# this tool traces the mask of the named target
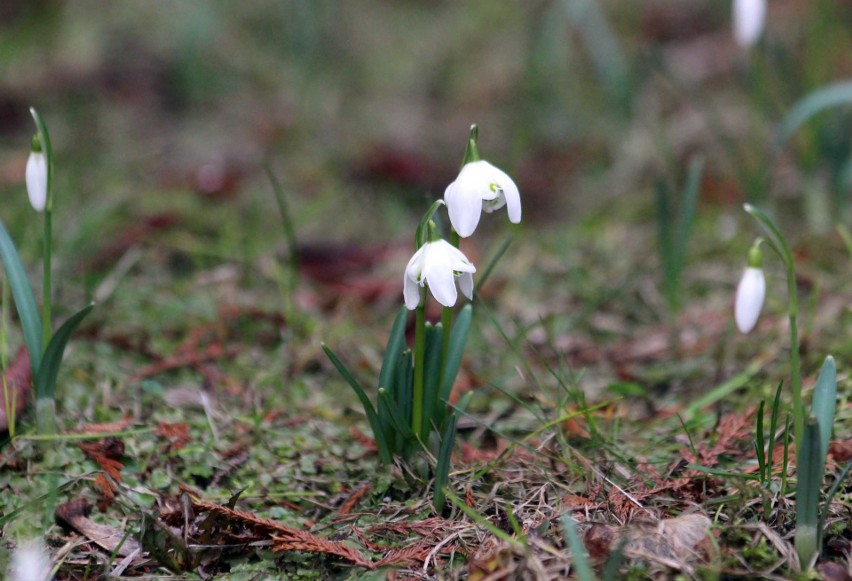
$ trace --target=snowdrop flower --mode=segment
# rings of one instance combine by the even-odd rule
[[[735,322],[741,333],[749,333],[755,326],[764,302],[766,287],[764,274],[761,267],[762,263],[762,255],[757,242],[749,252],[748,265],[737,287],[735,303]]]
[[[27,541],[29,542],[20,543],[12,555],[8,578],[17,581],[50,581],[51,564],[50,560],[42,545],[39,541]]]
[[[744,48],[748,48],[752,46],[756,43],[760,36],[764,27],[767,9],[767,0],[733,0],[733,19],[734,37],[737,44]]]
[[[519,191],[512,179],[501,170],[484,160],[479,160],[465,164],[455,181],[446,188],[444,197],[452,226],[461,237],[468,237],[474,232],[479,222],[482,211],[490,213],[506,205],[511,223],[519,223],[521,219],[521,205]]]
[[[405,270],[403,291],[405,303],[409,310],[415,310],[420,304],[420,288],[428,284],[429,289],[436,300],[445,307],[452,307],[456,302],[458,296],[454,281],[457,277],[460,290],[470,300],[473,296],[473,279],[472,274],[477,270],[461,251],[443,239],[439,239],[424,243],[411,258]]]
[[[33,141],[33,145],[27,162],[25,175],[27,191],[31,204],[36,211],[41,212],[45,209],[47,198],[48,167],[45,153],[42,151],[37,136]]]

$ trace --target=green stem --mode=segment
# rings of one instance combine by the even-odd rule
[[[793,402],[794,430],[794,436],[797,453],[801,448],[804,429],[804,410],[802,405],[799,344],[797,320],[798,312],[798,303],[796,287],[794,258],[791,250],[779,228],[769,216],[759,209],[750,204],[745,204],[744,209],[756,219],[770,235],[769,245],[778,254],[785,266],[788,286],[788,307],[790,342],[790,358],[791,390]]]
[[[422,429],[423,421],[424,376],[425,368],[425,301],[426,289],[422,286],[420,303],[416,310],[415,333],[414,370],[414,375],[412,405],[412,430],[414,434],[420,434]]]
[[[44,212],[44,225],[43,286],[43,315],[42,319],[43,331],[43,345],[46,349],[52,335],[51,314],[52,308],[51,304],[52,272],[52,210],[49,205]]]
[[[443,335],[442,354],[439,385],[443,385],[444,377],[447,361],[449,349],[452,327],[454,311],[453,307],[443,307],[441,319]],[[459,248],[460,244],[460,236],[455,230],[451,228],[450,242],[454,247]],[[440,405],[440,389],[437,394],[438,400],[435,405]]]
[[[791,389],[793,402],[794,432],[797,451],[801,449],[802,440],[804,429],[804,412],[802,403],[799,343],[797,322],[798,304],[794,266],[791,259],[787,262],[788,296],[788,307],[790,342],[790,359]]]

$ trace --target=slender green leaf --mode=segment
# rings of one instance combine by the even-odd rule
[[[572,561],[572,568],[576,573],[577,578],[581,581],[595,581],[585,547],[579,537],[574,519],[565,514],[561,519],[573,560]]]
[[[443,383],[440,390],[440,400],[444,402],[448,401],[454,383],[460,367],[472,320],[472,306],[468,304],[462,308],[457,317],[452,331],[444,370]]]
[[[399,397],[393,380],[395,371],[398,369],[398,363],[405,349],[405,329],[408,316],[408,308],[402,307],[395,319],[389,336],[379,377],[379,387],[383,387],[388,390],[395,398]]]
[[[379,388],[378,393],[378,405],[380,410],[386,410],[386,414],[395,430],[402,435],[403,438],[409,440],[415,440],[415,437],[409,426],[404,419],[400,411],[387,390],[383,388]]]
[[[388,464],[392,463],[392,456],[386,440],[382,431],[376,411],[366,393],[352,373],[346,367],[342,362],[326,344],[322,343],[321,346],[332,363],[341,375],[349,384],[353,389],[361,402],[371,427],[377,445],[379,456],[383,463]]]
[[[421,431],[421,438],[423,442],[428,442],[428,436],[433,426],[440,428],[440,422],[443,417],[443,411],[439,409],[439,385],[441,373],[441,364],[443,345],[443,330],[440,323],[436,325],[426,324],[425,364],[424,375],[423,410],[423,423]]]
[[[828,452],[828,447],[834,422],[836,406],[837,392],[836,367],[834,358],[829,354],[825,360],[815,386],[812,404],[812,413],[819,425],[820,433],[820,458],[824,459]]]
[[[453,445],[455,439],[457,422],[457,416],[453,413],[443,433],[435,471],[434,498],[434,504],[436,513],[440,515],[443,511],[446,497],[444,491],[448,483]]]
[[[36,399],[55,399],[56,382],[66,346],[76,328],[95,306],[91,303],[67,319],[55,333],[46,347],[41,365],[35,379]]]
[[[763,424],[764,408],[765,401],[760,401],[759,408],[756,417],[755,446],[756,455],[758,462],[760,478],[761,482],[766,482],[770,476],[766,472],[767,466],[765,461]]]
[[[18,314],[23,330],[25,342],[28,350],[33,377],[37,376],[42,361],[43,347],[42,322],[29,281],[17,251],[1,219],[0,222],[0,257],[7,276]]]
[[[806,122],[815,115],[829,108],[845,105],[852,105],[852,81],[847,81],[834,84],[815,90],[796,103],[779,126],[776,132],[775,141],[776,148],[781,148],[796,132]]]
[[[779,381],[774,400],[770,420],[769,445],[767,459],[767,480],[771,480],[772,476],[772,470],[774,458],[775,434],[777,429],[780,405],[780,399],[783,381]]]
[[[405,421],[407,425],[411,425],[413,406],[413,379],[414,375],[413,364],[413,355],[411,349],[406,349],[398,362],[397,370],[394,376],[394,382],[396,386],[396,391],[395,398],[402,417]],[[403,450],[404,444],[401,434],[396,443],[395,450]]]
[[[814,554],[819,550],[818,543],[818,505],[820,489],[823,478],[822,468],[823,462],[820,456],[820,434],[819,425],[816,419],[811,416],[806,423],[803,435],[801,449],[797,451],[796,521],[795,546],[803,570],[807,567]]]

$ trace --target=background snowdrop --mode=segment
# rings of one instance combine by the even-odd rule
[[[26,186],[29,199],[32,206],[36,211],[41,212],[46,208],[47,196],[48,167],[47,158],[36,137],[33,142],[33,147],[27,161],[25,173]]]
[[[766,0],[734,0],[733,7],[733,24],[734,38],[738,45],[744,48],[748,48],[754,45],[760,37],[764,27],[767,9],[767,4]]]

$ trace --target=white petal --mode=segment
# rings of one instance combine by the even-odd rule
[[[766,0],[734,0],[733,9],[733,18],[734,36],[736,43],[742,47],[747,48],[755,44],[762,32],[765,22],[767,7]]]
[[[468,272],[472,273],[477,271],[475,267],[460,250],[448,242],[442,239],[434,243],[436,251],[439,251],[447,256],[450,266],[453,271],[464,272]]]
[[[419,306],[420,300],[420,285],[418,284],[410,277],[406,274],[404,277],[404,285],[403,292],[405,305],[410,310],[414,310]]]
[[[406,276],[412,278],[415,282],[419,282],[421,278],[423,269],[423,262],[426,245],[422,245],[420,249],[418,249],[409,261],[404,272]]]
[[[747,267],[737,287],[735,303],[735,319],[738,329],[743,333],[749,333],[755,326],[765,298],[765,279],[762,269],[753,267]]]
[[[474,286],[473,277],[470,272],[462,272],[458,277],[458,282],[459,288],[464,296],[468,298],[469,300],[473,300],[473,290]]]
[[[462,237],[468,237],[473,234],[479,222],[482,208],[482,201],[480,197],[464,192],[456,181],[447,188],[444,199],[446,203],[450,220],[454,230]]]
[[[47,183],[48,171],[46,157],[43,152],[31,152],[26,165],[26,180],[27,192],[32,206],[36,211],[40,212],[45,209],[47,198]]]
[[[427,253],[424,268],[424,276],[432,294],[439,303],[446,307],[453,306],[457,299],[457,291],[455,287],[455,277],[452,265],[452,257],[439,245],[432,243]]]
[[[504,196],[510,222],[518,224],[521,220],[521,216],[522,212],[519,191],[513,180],[504,172],[498,168],[494,167],[493,170],[497,176],[497,182],[502,190]]]

